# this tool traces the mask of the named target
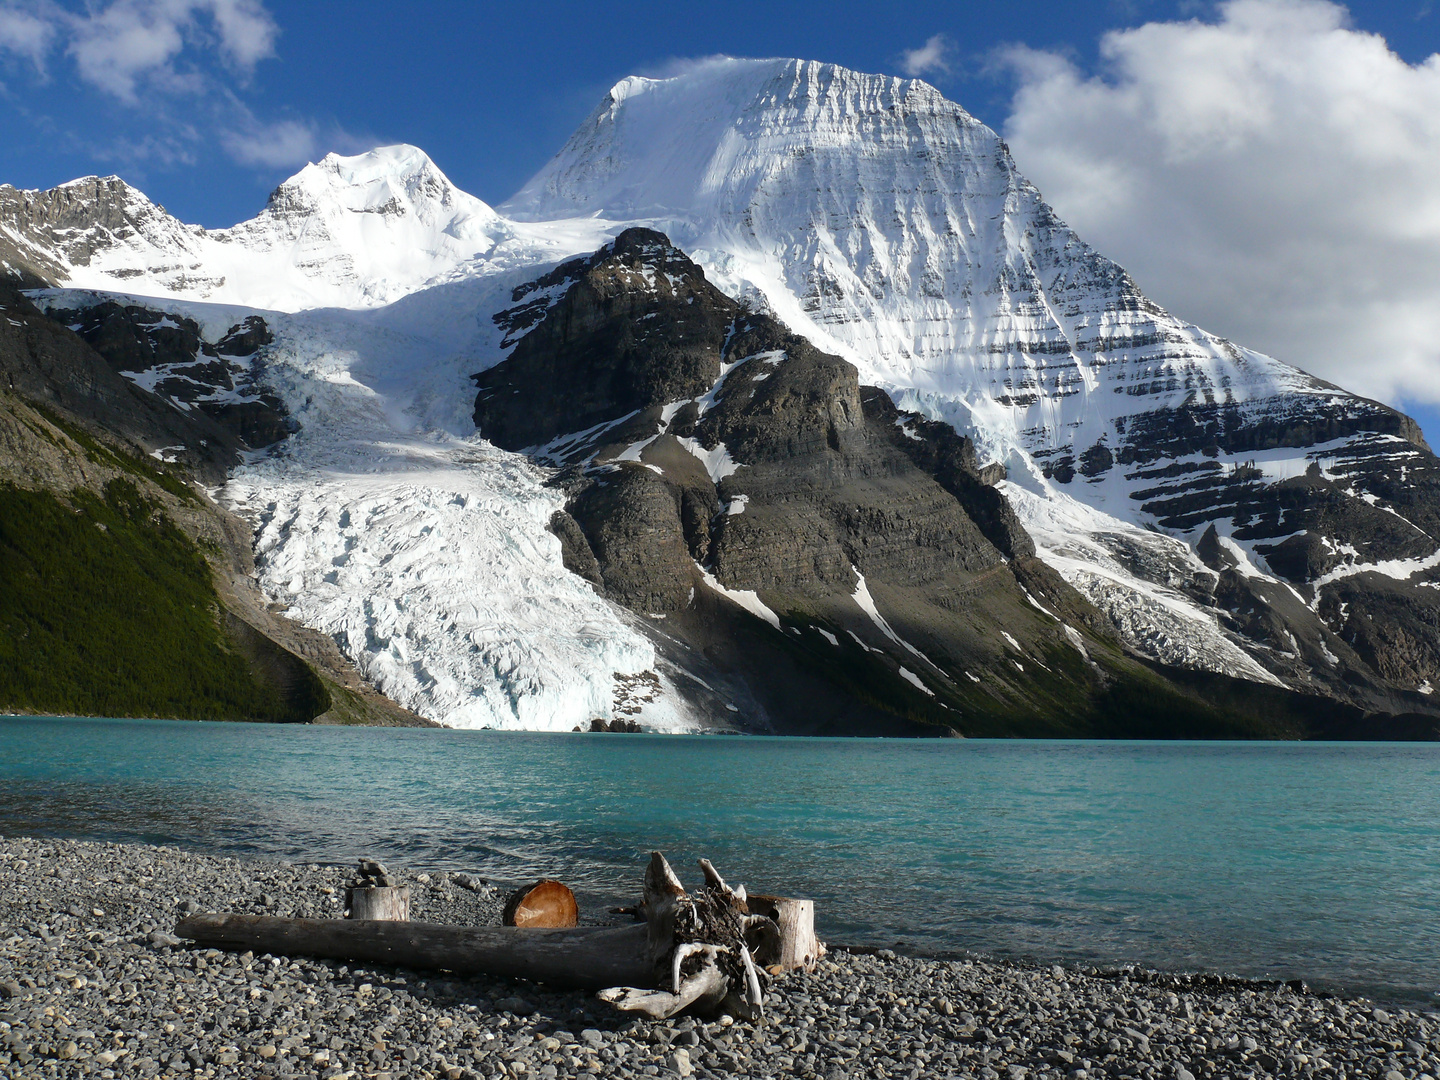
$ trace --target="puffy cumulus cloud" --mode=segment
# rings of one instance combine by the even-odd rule
[[[1004,56],[1019,78],[1005,132],[1019,166],[1084,238],[1131,270],[1146,292],[1180,316],[1364,394],[1391,401],[1440,402],[1440,76],[1440,55],[1411,66],[1391,52],[1381,37],[1354,29],[1344,8],[1319,0],[1232,0],[1219,6],[1215,21],[1153,23],[1104,36],[1099,75],[1084,75],[1068,58],[1017,48]]]
[[[944,35],[937,34],[929,38],[920,48],[904,51],[901,55],[901,68],[910,77],[919,77],[931,72],[945,73],[949,71],[947,56],[950,50],[950,43]]]

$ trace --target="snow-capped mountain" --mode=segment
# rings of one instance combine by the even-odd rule
[[[618,85],[551,162],[500,210],[517,219],[539,221],[586,214],[617,221],[653,220],[706,266],[711,277],[733,294],[756,290],[790,326],[857,363],[865,377],[895,387],[982,436],[1001,461],[1016,444],[1041,455],[1111,437],[1115,387],[1145,395],[1147,409],[1177,404],[1192,392],[1240,402],[1311,386],[1301,373],[1218,341],[1148,302],[1124,270],[1092,250],[1061,222],[1019,172],[998,135],[923,82],[859,74],[836,66],[794,61],[715,60],[676,80],[627,79]]]
[[[330,154],[277,187],[259,216],[229,229],[209,230],[183,224],[117,177],[85,178],[46,192],[23,192],[0,186],[0,258],[12,266],[31,264],[45,277],[77,288],[138,291],[287,311],[328,306],[355,308],[383,305],[426,286],[468,259],[488,254],[509,235],[504,223],[487,204],[457,189],[420,149],[394,145],[349,158]]]
[[[1259,577],[1279,580],[1266,561],[1281,545],[1313,544],[1313,519],[1291,492],[1291,518],[1258,491],[1316,471],[1345,509],[1325,511],[1332,562],[1322,572],[1397,574],[1404,580],[1438,549],[1426,512],[1369,552],[1379,504],[1402,475],[1428,475],[1433,462],[1409,419],[1310,377],[1300,370],[1208,334],[1150,302],[1125,270],[1084,244],[1023,178],[999,136],[926,84],[800,61],[715,60],[675,79],[621,81],[542,172],[499,210],[513,218],[537,221],[584,213],[615,220],[646,218],[664,227],[732,295],[757,295],[794,330],[847,358],[898,402],[972,435],[982,456],[1007,465],[1013,499],[1048,558],[1123,628],[1132,643],[1165,660],[1255,678],[1304,678],[1342,646],[1332,639],[1359,632],[1346,618],[1318,619],[1319,596],[1309,597],[1286,632],[1243,632],[1214,612],[1216,571],[1196,554],[1211,524]],[[1428,666],[1407,673],[1410,686],[1428,686]]]
[[[119,291],[205,323],[211,304],[216,333],[259,311],[276,337],[262,354],[270,382],[302,429],[264,462],[242,467],[230,489],[239,506],[290,505],[289,529],[260,522],[267,587],[301,617],[340,635],[314,590],[366,588],[398,606],[414,579],[387,573],[349,581],[330,541],[316,544],[320,499],[334,503],[363,459],[365,500],[409,499],[423,473],[421,504],[443,507],[451,485],[393,449],[394,440],[432,439],[456,470],[499,468],[505,458],[475,451],[468,377],[502,362],[574,282],[549,270],[638,224],[660,229],[726,293],[774,314],[788,329],[857,366],[861,382],[883,387],[897,404],[972,437],[980,458],[1009,470],[1001,487],[1034,537],[1040,555],[1111,619],[1130,646],[1167,663],[1315,691],[1395,712],[1418,704],[1440,672],[1433,587],[1440,521],[1436,463],[1408,418],[1201,330],[1149,301],[1126,272],[1076,237],[1024,178],[998,135],[927,84],[804,61],[718,59],[667,80],[624,79],[526,187],[495,210],[460,191],[415,147],[392,147],[310,165],[277,189],[256,219],[215,232],[182,224],[116,178],[79,180],[44,193],[0,187],[0,262],[63,288],[46,302],[71,310]],[[436,632],[448,604],[473,609],[475,598],[449,586],[435,591],[435,622],[345,615],[348,649],[392,657],[369,667],[422,713],[462,720],[456,701],[484,682],[489,706],[462,715],[465,723],[571,726],[587,717],[515,702],[604,701],[610,672],[587,668],[584,693],[556,690],[564,667],[517,659],[480,675]],[[526,544],[490,557],[517,561],[495,580],[522,581],[523,562],[552,541],[541,522]],[[624,667],[644,666],[644,637],[634,637]],[[356,543],[408,545],[399,531]],[[516,619],[513,633],[534,637],[541,622]],[[413,565],[445,559],[443,544]]]

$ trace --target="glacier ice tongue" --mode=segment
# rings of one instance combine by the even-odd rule
[[[356,376],[367,374],[365,356],[343,347],[333,318],[319,325],[300,317],[278,320],[268,373],[303,426],[278,452],[240,467],[224,490],[223,501],[256,524],[256,566],[261,586],[291,617],[332,636],[367,678],[398,702],[447,726],[565,730],[613,715],[618,676],[632,676],[655,667],[654,647],[619,612],[563,566],[559,541],[545,528],[564,496],[543,485],[544,474],[524,458],[470,437],[416,425],[402,407]],[[684,729],[693,726],[669,685],[635,717],[653,728]]]

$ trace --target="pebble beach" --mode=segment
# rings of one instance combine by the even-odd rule
[[[684,1018],[664,1022],[630,1019],[587,995],[519,982],[191,948],[170,934],[181,915],[196,910],[339,918],[354,868],[235,860],[160,847],[0,837],[0,1074],[9,1077],[315,1077],[319,1078],[636,1077],[974,1077],[992,1080],[1086,1078],[1354,1077],[1405,1080],[1440,1076],[1440,1013],[1312,994],[1302,986],[1252,983],[1218,977],[1037,966],[972,959],[933,960],[835,947],[813,973],[795,972],[772,979],[764,1023]],[[415,921],[497,926],[507,890],[469,875],[404,869]]]

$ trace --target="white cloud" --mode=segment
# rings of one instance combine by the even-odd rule
[[[1381,37],[1352,29],[1345,9],[1319,0],[1232,0],[1219,6],[1216,22],[1154,23],[1105,35],[1101,45],[1102,75],[1089,78],[1060,55],[1019,49],[1006,54],[1020,81],[1004,131],[1020,167],[1084,238],[1131,270],[1145,291],[1180,316],[1362,393],[1388,400],[1440,402],[1440,55],[1413,66],[1391,53]]]
[[[230,97],[227,108],[228,122],[218,133],[219,144],[231,158],[242,165],[264,168],[296,168],[317,160],[330,150],[343,154],[362,153],[386,141],[370,135],[355,135],[334,123],[322,124],[308,118],[291,118],[270,122],[259,120],[239,98]]]
[[[237,66],[248,70],[261,60],[273,56],[275,40],[278,35],[278,28],[263,4],[256,0],[212,0],[194,6],[206,8],[215,22],[221,48]]]
[[[172,92],[205,92],[211,81],[195,61],[206,52],[215,52],[233,72],[246,76],[258,61],[273,55],[278,28],[261,0],[112,0],[108,3],[88,3],[81,9],[52,0],[0,0],[0,49],[28,58],[41,73],[56,43],[63,43],[81,78],[101,90],[133,105],[141,82]],[[175,65],[189,47],[189,67],[183,70]]]
[[[38,71],[44,72],[46,58],[50,50],[55,31],[53,25],[30,10],[26,10],[13,4],[0,5],[0,50],[12,53],[29,60]]]
[[[929,38],[921,48],[904,51],[901,56],[901,68],[910,77],[918,77],[932,71],[944,73],[949,71],[946,57],[950,47],[948,39],[944,35],[938,34]]]
[[[257,119],[235,91],[259,61],[273,55],[279,28],[261,0],[101,0],[61,4],[55,0],[0,0],[0,50],[30,59],[43,76],[48,57],[59,49],[70,58],[80,79],[145,116],[148,131],[135,138],[120,132],[107,142],[88,147],[96,160],[171,166],[193,164],[203,143],[212,137],[236,161],[247,166],[288,167],[316,158],[322,142],[317,123],[291,118],[268,124]],[[348,146],[354,141],[337,128],[323,142]],[[202,135],[194,123],[196,116],[209,116],[210,130]],[[184,120],[177,116],[176,99],[183,99]]]
[[[314,125],[306,121],[285,120],[270,124],[249,123],[243,129],[223,131],[220,136],[222,145],[232,158],[243,165],[270,167],[288,167],[301,165],[317,158],[319,142]]]
[[[137,86],[143,79],[166,91],[195,92],[205,89],[205,79],[197,70],[179,71],[174,63],[190,42],[217,50],[233,67],[246,74],[260,60],[272,54],[278,28],[259,0],[114,0],[109,4],[78,16],[50,8],[70,39],[68,49],[82,78],[98,88],[130,103],[136,99]]]

